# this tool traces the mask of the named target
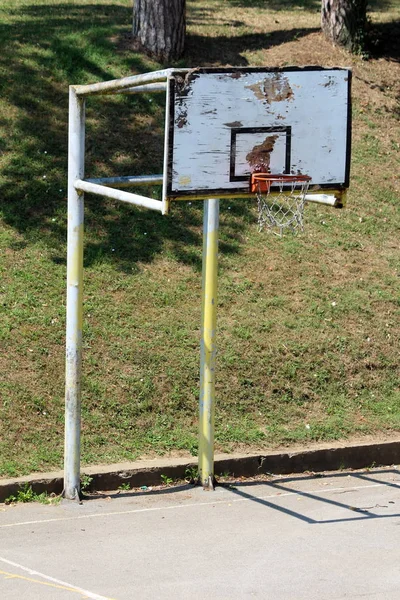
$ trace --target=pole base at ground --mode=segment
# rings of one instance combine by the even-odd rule
[[[215,489],[216,481],[214,477],[210,475],[204,482],[203,480],[203,489],[206,491],[214,491]]]
[[[80,491],[76,488],[75,487],[71,494],[71,492],[67,492],[65,487],[61,493],[61,497],[66,500],[70,500],[75,501],[79,503],[82,503],[83,497],[83,495],[81,491]]]

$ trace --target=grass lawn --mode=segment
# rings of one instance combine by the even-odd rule
[[[315,65],[352,67],[353,71],[353,140],[351,182],[347,208],[340,211],[316,205],[306,206],[306,233],[282,238],[258,233],[255,201],[227,200],[221,202],[216,441],[217,451],[264,449],[370,436],[382,439],[400,430],[399,346],[400,318],[399,240],[400,142],[400,6],[396,0],[375,2],[370,14],[374,36],[369,60],[330,46],[319,31],[319,3],[315,0],[204,0],[188,0],[187,52],[176,66]],[[130,34],[132,0],[2,0],[0,11],[0,371],[0,477],[62,467],[63,450],[66,241],[66,197],[68,85],[107,80],[164,66],[132,50]],[[86,199],[82,459],[85,464],[110,462],[164,454],[197,454],[197,423],[202,230],[202,202],[177,203],[168,217],[89,195]],[[87,109],[87,176],[161,173],[164,105],[160,95],[90,98]]]

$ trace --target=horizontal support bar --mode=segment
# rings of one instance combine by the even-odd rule
[[[165,69],[163,70],[157,71],[150,73],[135,75],[119,79],[102,82],[86,85],[80,85],[72,86],[74,89],[77,95],[85,95],[83,96],[98,94],[106,94],[127,89],[147,83],[154,82],[165,81],[173,70],[171,69]]]
[[[335,206],[338,202],[338,199],[333,195],[327,194],[306,194],[304,199],[308,202],[322,204],[331,206]]]
[[[115,94],[119,93],[130,94],[144,93],[146,92],[150,93],[160,92],[164,92],[167,88],[167,84],[163,82],[155,82],[157,83],[152,83],[138,86],[124,89],[122,90],[116,90],[110,93]]]
[[[74,183],[75,189],[103,196],[131,204],[151,209],[157,211],[162,212],[163,202],[143,196],[108,187],[77,179]]]
[[[114,187],[128,187],[137,185],[154,184],[163,184],[163,174],[159,175],[137,176],[108,177],[110,178],[95,178],[85,179],[84,181],[100,185],[104,185]]]

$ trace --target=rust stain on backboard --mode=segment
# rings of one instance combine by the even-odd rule
[[[269,104],[286,100],[293,100],[293,91],[287,78],[281,73],[275,73],[270,77],[265,79],[261,82],[252,85],[246,86],[249,89],[255,94],[256,98]]]
[[[234,122],[230,122],[224,123],[225,126],[233,128],[239,128],[243,126],[241,121],[232,121]]]
[[[263,142],[253,147],[253,149],[247,154],[246,159],[249,164],[252,168],[253,172],[257,170],[269,172],[271,156],[270,155],[274,148],[275,143],[279,135],[270,135],[272,136],[267,136]]]
[[[329,76],[326,82],[322,84],[319,85],[322,85],[324,87],[329,87],[337,85],[336,84],[336,80],[335,82],[334,78]]]

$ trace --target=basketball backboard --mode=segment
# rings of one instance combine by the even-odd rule
[[[167,205],[172,200],[196,198],[245,196],[249,194],[249,178],[255,168],[268,169],[273,173],[300,173],[311,177],[310,192],[327,191],[340,193],[349,186],[351,131],[351,111],[350,100],[351,72],[347,69],[310,67],[292,68],[241,68],[173,70],[168,79],[168,93],[164,199]]]

